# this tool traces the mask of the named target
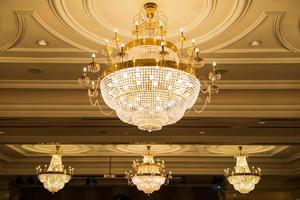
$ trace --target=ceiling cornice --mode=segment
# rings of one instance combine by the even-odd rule
[[[236,90],[245,89],[270,89],[274,90],[291,89],[300,89],[300,80],[221,80],[217,82],[220,89],[238,89]],[[13,88],[20,89],[84,89],[78,84],[77,80],[0,80],[0,88],[5,89],[15,89]]]
[[[247,58],[208,58],[204,60],[208,64],[212,64],[210,63],[216,62],[219,64],[271,64],[292,63],[300,63],[300,57],[289,57],[291,58],[285,57],[284,57],[262,58],[249,57]],[[88,57],[84,58],[60,57],[0,57],[0,63],[63,63],[86,64],[90,62],[90,58]],[[106,59],[104,58],[97,58],[96,61],[102,63],[106,63]]]

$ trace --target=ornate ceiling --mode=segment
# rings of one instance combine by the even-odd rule
[[[105,40],[110,38],[114,29],[118,29],[121,37],[126,41],[131,40],[132,19],[146,1],[130,0],[125,4],[123,0],[77,0],[73,1],[61,0],[38,1],[32,0],[20,1],[12,0],[0,2],[0,174],[33,174],[36,162],[47,162],[49,146],[37,145],[61,143],[65,145],[66,161],[77,169],[78,174],[99,174],[107,172],[108,156],[113,156],[113,172],[121,174],[130,167],[130,161],[141,154],[145,143],[155,143],[154,150],[167,161],[174,174],[222,174],[225,167],[230,167],[235,163],[231,154],[235,154],[236,145],[247,145],[246,150],[251,154],[249,162],[262,167],[266,174],[294,175],[300,172],[299,146],[300,142],[300,65],[299,0],[201,0],[154,0],[168,18],[169,39],[176,43],[179,28],[183,27],[189,40],[195,38],[197,46],[208,64],[216,61],[223,74],[222,82],[219,80],[220,92],[201,115],[190,111],[183,120],[156,133],[146,134],[119,121],[115,115],[105,116],[89,105],[86,92],[76,83],[83,66],[89,62],[91,53],[96,53],[98,62],[105,63],[101,53]],[[48,46],[39,46],[37,40],[47,40]],[[259,41],[261,45],[255,46],[248,45],[254,41]],[[196,107],[200,107],[203,103],[199,97]],[[211,65],[206,65],[202,70],[206,73]]]

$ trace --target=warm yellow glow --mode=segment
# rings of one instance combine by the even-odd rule
[[[105,40],[106,47],[103,53],[107,61],[108,67],[100,71],[100,65],[96,65],[94,61],[88,65],[88,73],[96,73],[97,79],[95,82],[91,82],[86,73],[79,79],[79,83],[89,89],[88,95],[92,106],[98,106],[102,113],[106,114],[101,107],[98,96],[99,94],[98,89],[100,89],[102,98],[107,105],[116,112],[118,116],[123,122],[137,126],[140,130],[152,131],[159,130],[164,126],[176,123],[184,116],[186,110],[192,108],[201,92],[207,96],[206,102],[210,103],[210,97],[212,93],[217,93],[218,91],[215,81],[221,78],[214,70],[209,76],[210,82],[204,82],[208,86],[206,90],[201,89],[201,85],[199,77],[204,78],[199,73],[198,69],[204,66],[204,62],[200,55],[199,49],[195,47],[195,39],[191,48],[183,48],[186,38],[182,29],[180,29],[179,48],[165,38],[167,33],[167,18],[161,11],[157,10],[157,4],[149,2],[144,5],[144,10],[140,12],[134,17],[133,27],[133,32],[135,39],[125,44],[121,43],[121,40],[117,30],[114,31],[114,35],[112,44]],[[202,108],[199,112],[203,112]]]
[[[55,152],[52,156],[49,167],[48,168],[46,164],[44,168],[41,168],[41,166],[39,166],[35,169],[37,169],[38,178],[43,184],[46,189],[53,193],[58,191],[63,188],[66,183],[70,180],[72,175],[74,172],[74,168],[69,167],[66,170],[62,164],[62,153],[59,148],[58,146]]]
[[[153,131],[160,130],[162,126],[175,123],[182,118],[186,110],[193,106],[199,94],[200,84],[196,78],[185,72],[171,68],[161,67],[150,66],[146,67],[137,67],[120,70],[105,77],[101,82],[101,93],[104,100],[107,105],[116,111],[119,118],[124,122],[138,126],[142,130]]]
[[[137,161],[133,161],[132,170],[126,173],[129,183],[137,186],[138,190],[140,190],[146,193],[146,194],[150,194],[160,189],[161,186],[168,183],[169,179],[171,179],[171,173],[167,174],[166,175],[164,161],[155,161],[153,156],[150,151],[150,147],[146,147],[148,148],[146,154],[145,154],[142,162]]]
[[[261,169],[252,167],[251,169],[249,168],[246,155],[242,155],[241,152],[236,158],[236,165],[234,169],[233,170],[225,169],[225,176],[226,176],[229,183],[233,185],[235,190],[236,190],[243,194],[249,193],[250,191],[254,190],[255,186],[260,180],[261,173]]]

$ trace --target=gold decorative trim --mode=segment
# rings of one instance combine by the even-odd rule
[[[160,46],[162,41],[161,39],[149,38],[144,38],[142,39],[134,40],[126,44],[124,48],[125,50],[126,51],[134,47],[140,46],[143,45],[149,45]],[[176,52],[177,52],[177,47],[173,43],[169,41],[163,40],[164,44],[165,47],[170,49]]]
[[[104,78],[106,76],[110,74],[119,70],[134,67],[153,66],[166,67],[175,69],[183,71],[195,76],[198,77],[198,73],[197,69],[192,67],[192,66],[182,63],[178,63],[174,61],[166,60],[162,60],[158,61],[154,59],[137,59],[135,60],[131,60],[124,62],[111,65],[106,68],[102,73],[100,77]]]

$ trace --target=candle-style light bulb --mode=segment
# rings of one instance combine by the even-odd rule
[[[180,28],[180,33],[183,38],[183,28]]]
[[[192,39],[192,44],[194,47],[195,43],[195,39]]]
[[[164,53],[165,50],[164,47],[165,44],[163,40],[161,43],[162,52]]]
[[[87,68],[85,66],[83,69],[84,74],[85,73],[87,72]]]
[[[123,57],[124,51],[124,44],[122,42],[121,47],[121,54]]]
[[[196,57],[199,58],[199,49],[197,48],[195,49],[196,55]]]
[[[117,41],[118,37],[118,30],[116,29],[114,29],[115,38]]]
[[[217,65],[216,62],[213,62],[213,67],[215,67]]]
[[[95,58],[96,56],[93,52],[92,57],[92,62],[95,62]]]

